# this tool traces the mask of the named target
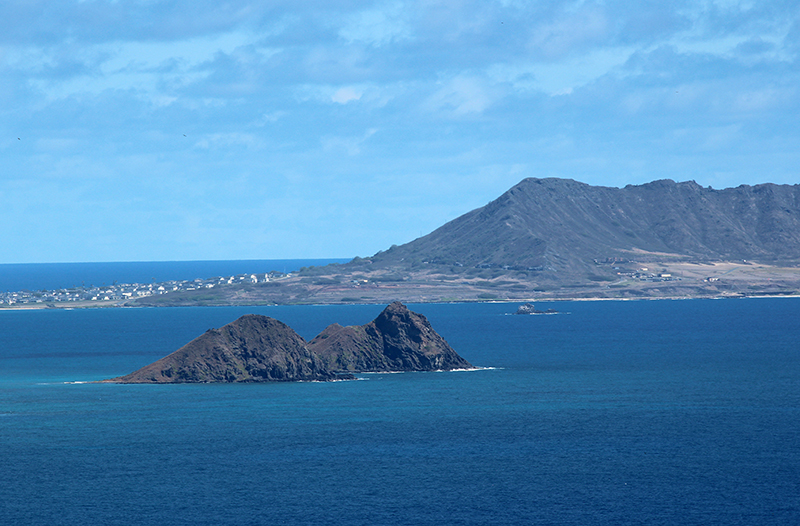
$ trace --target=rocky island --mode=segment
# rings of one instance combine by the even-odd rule
[[[431,326],[425,316],[411,311],[400,302],[390,304],[375,320],[366,325],[343,327],[337,324],[330,325],[309,343],[311,350],[332,370],[338,372],[371,372],[448,370],[474,368],[471,364],[456,353],[444,339]]]
[[[559,312],[556,310],[551,308],[543,311],[543,310],[536,309],[533,303],[529,302],[519,306],[517,310],[514,314],[519,315],[547,314],[556,314]]]
[[[109,383],[213,383],[287,381],[325,381],[353,379],[353,373],[399,371],[423,371],[469,369],[474,367],[457,354],[433,328],[424,316],[413,312],[400,302],[390,304],[375,320],[365,325],[345,327],[333,323],[309,343],[287,325],[270,317],[259,315],[246,315],[218,329],[211,329],[171,354],[130,374],[103,381]]]

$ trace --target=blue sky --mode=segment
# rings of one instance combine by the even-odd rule
[[[365,256],[413,239],[493,199],[525,177],[565,177],[596,185],[621,186],[666,178],[720,188],[767,182],[800,183],[800,4],[794,1],[519,1],[515,0],[391,1],[72,1],[2,0],[0,10],[0,263],[300,258]]]

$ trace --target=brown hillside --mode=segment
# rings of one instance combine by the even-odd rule
[[[404,371],[424,371],[472,368],[471,364],[459,356],[433,328],[424,316],[413,312],[400,302],[393,302],[374,320],[367,325],[343,327],[337,324],[331,325],[309,343],[309,347],[319,356],[330,369],[337,371],[355,372]]]
[[[351,372],[448,370],[473,367],[460,357],[432,327],[424,316],[410,311],[402,304],[397,302],[390,305],[374,320],[367,325],[356,327],[342,327],[336,324],[330,326],[308,344],[294,331],[282,322],[260,315],[246,315],[219,329],[211,329],[173,353],[128,375],[105,381],[113,383],[197,383],[220,382],[310,381],[352,379]]]
[[[800,263],[800,186],[766,184],[719,190],[702,187],[693,182],[656,181],[645,185],[621,188],[599,187],[564,179],[531,179],[524,180],[494,201],[446,224],[422,238],[377,254],[370,259],[375,265],[403,268],[424,265],[456,265],[468,267],[531,269],[550,269],[562,272],[583,271],[593,265],[594,260],[629,256],[632,252],[669,253],[697,261],[750,260],[771,263]]]
[[[108,381],[122,383],[164,383],[296,381],[330,380],[336,378],[307,347],[303,338],[282,322],[261,315],[246,315],[219,329],[211,329],[168,356],[130,374]]]

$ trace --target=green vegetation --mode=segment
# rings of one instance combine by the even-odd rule
[[[609,282],[616,281],[616,277],[609,276],[605,276],[594,274],[590,274],[587,276],[590,281],[599,282]]]
[[[406,277],[402,274],[396,273],[392,273],[390,274],[386,274],[382,276],[372,278],[372,281],[379,282],[399,282],[404,281]]]
[[[308,283],[318,285],[334,285],[342,282],[338,279],[322,277],[305,277],[300,279],[300,283]]]
[[[318,278],[313,281],[314,284],[321,285],[333,285],[341,283],[341,279],[331,278]]]
[[[327,276],[336,273],[340,272],[341,265],[337,263],[332,263],[322,266],[316,266],[312,265],[307,267],[302,267],[295,273],[302,276]]]
[[[475,283],[475,286],[483,288],[494,288],[517,284],[514,281],[502,280],[499,281],[480,281]]]

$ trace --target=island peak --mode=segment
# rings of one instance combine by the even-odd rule
[[[425,316],[411,311],[402,302],[394,302],[387,307],[370,323],[360,326],[336,327],[330,326],[308,344],[333,371],[344,372],[430,371],[474,368],[471,364],[456,353],[444,339],[432,327]]]
[[[325,381],[354,378],[353,373],[366,372],[446,370],[472,368],[471,364],[458,355],[432,327],[425,316],[411,311],[399,301],[385,308],[376,319],[365,325],[344,327],[336,323],[330,325],[308,343],[285,323],[263,315],[248,314],[218,329],[210,329],[171,354],[130,374],[104,381],[114,383],[193,383],[295,381]]]

